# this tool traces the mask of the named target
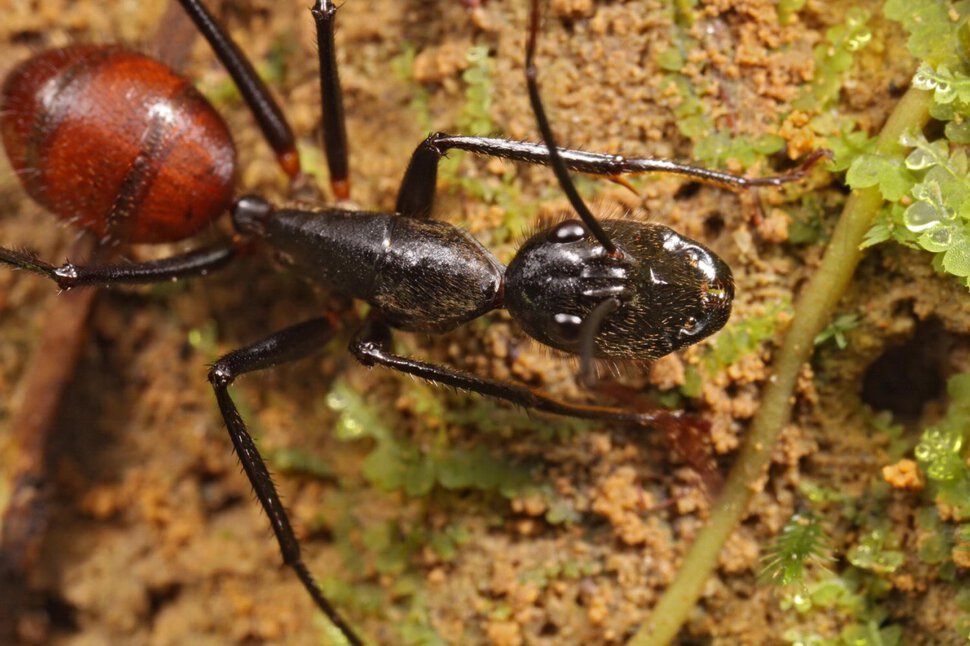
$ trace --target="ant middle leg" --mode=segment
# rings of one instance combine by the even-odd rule
[[[293,531],[290,521],[268,470],[227,389],[239,375],[269,368],[306,357],[320,349],[330,341],[336,329],[329,318],[317,318],[285,329],[255,343],[227,354],[214,363],[208,376],[236,453],[261,505],[268,516],[285,564],[292,568],[317,606],[341,632],[349,643],[356,646],[364,643],[323,594],[302,558],[300,545]]]

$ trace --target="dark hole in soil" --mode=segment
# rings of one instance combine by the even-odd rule
[[[864,377],[862,392],[863,401],[876,410],[888,410],[897,421],[914,423],[918,421],[925,404],[943,396],[945,387],[944,370],[947,353],[954,340],[938,321],[932,319],[918,324],[914,335],[900,345],[886,349],[882,355],[869,366]]]
[[[706,237],[709,240],[717,237],[722,233],[726,225],[724,218],[718,213],[714,213],[706,218],[704,221],[704,229]]]
[[[52,626],[61,631],[66,632],[77,632],[79,628],[77,617],[77,610],[70,602],[53,593],[49,593],[44,600],[44,605]]]
[[[160,587],[149,590],[149,612],[152,617],[156,616],[162,608],[177,598],[182,587],[176,583],[171,583]]]
[[[698,182],[687,182],[678,188],[674,195],[674,199],[679,200],[683,200],[692,198],[699,192],[702,185]]]

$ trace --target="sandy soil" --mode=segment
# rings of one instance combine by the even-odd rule
[[[700,475],[659,434],[537,417],[360,366],[343,350],[362,312],[256,257],[200,281],[99,293],[80,362],[53,435],[50,480],[56,485],[49,526],[23,592],[24,611],[7,618],[25,644],[338,643],[287,570],[234,456],[205,377],[207,365],[222,353],[322,311],[340,310],[347,330],[319,357],[241,379],[233,393],[272,464],[313,570],[350,621],[374,643],[619,644],[646,618],[711,504]],[[886,442],[872,435],[860,399],[868,365],[933,318],[941,348],[909,353],[927,361],[913,369],[942,377],[968,369],[966,296],[905,253],[892,252],[868,260],[844,309],[864,318],[848,352],[826,354],[805,374],[796,417],[779,448],[767,487],[721,556],[721,569],[682,636],[684,643],[781,643],[788,628],[833,637],[850,620],[839,612],[801,615],[782,606],[783,591],[756,581],[764,546],[799,506],[799,483],[807,478],[862,498],[888,460]],[[346,2],[339,14],[338,44],[348,108],[354,200],[365,208],[391,209],[408,156],[430,129],[456,130],[474,120],[468,50],[481,46],[491,64],[489,116],[497,135],[536,140],[522,75],[525,3],[492,1],[470,10],[460,2]],[[688,159],[692,148],[678,130],[657,53],[669,48],[676,16],[664,1],[553,0],[540,49],[541,74],[552,119],[564,144],[592,150]],[[600,208],[638,208],[713,247],[732,264],[739,286],[735,317],[763,316],[772,304],[789,299],[819,259],[820,247],[785,245],[787,217],[802,208],[779,193],[742,196],[661,177],[637,181],[638,195],[603,181],[580,182]],[[813,3],[801,24],[779,26],[770,2],[708,2],[684,74],[720,101],[717,118],[739,135],[757,136],[776,123],[812,71],[811,48],[841,16]],[[679,385],[683,363],[677,359],[610,379],[594,394],[576,386],[575,366],[527,342],[502,313],[443,338],[400,335],[399,350],[503,379],[518,379],[565,397],[646,406],[648,384]],[[466,227],[506,262],[537,219],[566,208],[549,171],[467,159],[442,184],[437,216]],[[273,83],[306,150],[313,151],[319,108],[312,24],[304,2],[249,0],[223,10],[233,32],[263,70],[284,69]],[[35,3],[3,0],[12,6],[0,30],[0,75],[35,50],[78,41],[125,41],[150,50],[163,3]],[[8,436],[14,413],[25,405],[23,378],[31,362],[46,360],[38,339],[59,296],[45,280],[4,271],[0,281],[0,465],[17,459]],[[705,388],[691,407],[712,422],[711,446],[720,469],[726,466],[757,404],[771,358],[768,347],[750,354]],[[226,78],[203,43],[195,43],[185,67],[225,113],[241,154],[240,188],[283,200],[288,187],[247,113],[226,91]],[[909,644],[953,641],[951,588],[912,562],[886,604]],[[76,236],[24,198],[7,167],[0,168],[0,238],[5,246],[28,246],[50,260],[65,256]],[[880,75],[842,107],[875,129],[892,106],[888,83],[905,85],[909,72],[903,56],[881,60],[877,51],[861,61],[859,75]],[[412,469],[404,486],[390,487],[395,463],[415,465],[418,456],[455,456],[460,450],[497,474],[455,491]],[[917,501],[903,492],[884,494],[883,513],[905,532]],[[825,228],[843,196],[832,189],[816,193]],[[812,137],[788,130],[791,157],[813,149]],[[941,392],[930,389],[910,417],[940,408]],[[897,48],[900,36],[876,17],[875,26]],[[833,526],[835,544],[851,540],[853,528]],[[778,170],[792,163],[780,153],[769,160]],[[524,475],[530,486],[502,492]],[[165,255],[176,247],[131,253]],[[822,172],[807,187],[829,182]],[[762,164],[750,174],[775,172]]]

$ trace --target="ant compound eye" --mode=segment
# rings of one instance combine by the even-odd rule
[[[682,247],[685,256],[691,268],[698,271],[709,281],[714,281],[717,277],[718,273],[715,261],[711,253],[699,246],[691,244]]]
[[[571,314],[559,313],[554,316],[554,323],[559,334],[563,339],[570,340],[574,340],[579,337],[582,326],[582,318]]]
[[[705,327],[697,318],[690,316],[683,323],[679,331],[679,335],[683,337],[692,337],[702,332]]]
[[[549,240],[558,243],[569,243],[578,241],[584,239],[587,235],[586,230],[580,221],[576,220],[570,220],[557,225],[549,234]]]

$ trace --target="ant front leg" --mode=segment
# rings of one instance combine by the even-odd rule
[[[239,375],[276,366],[303,358],[322,348],[333,336],[334,326],[328,318],[318,318],[287,328],[260,341],[225,355],[213,365],[208,375],[233,445],[258,499],[269,519],[285,564],[292,568],[316,604],[352,645],[361,645],[362,641],[326,598],[302,559],[300,546],[270,474],[227,389]]]
[[[549,148],[544,144],[474,136],[457,136],[439,132],[428,136],[413,153],[399,191],[396,208],[399,214],[417,217],[429,217],[433,203],[438,161],[450,150],[462,150],[476,154],[527,163],[549,166],[553,165]],[[817,150],[807,157],[799,167],[788,173],[758,178],[752,178],[655,158],[629,158],[624,156],[575,150],[556,147],[560,158],[568,170],[614,178],[628,174],[651,173],[672,174],[737,192],[759,187],[777,187],[804,179],[817,162],[832,156],[829,150]]]
[[[577,404],[558,400],[532,388],[480,377],[449,368],[396,355],[390,350],[392,337],[390,328],[381,321],[370,318],[351,343],[349,350],[362,363],[367,366],[379,365],[435,383],[506,401],[530,410],[583,419],[618,422],[648,427],[660,427],[668,431],[688,423],[694,425],[707,423],[702,420],[693,420],[678,411],[636,412],[618,408]]]

